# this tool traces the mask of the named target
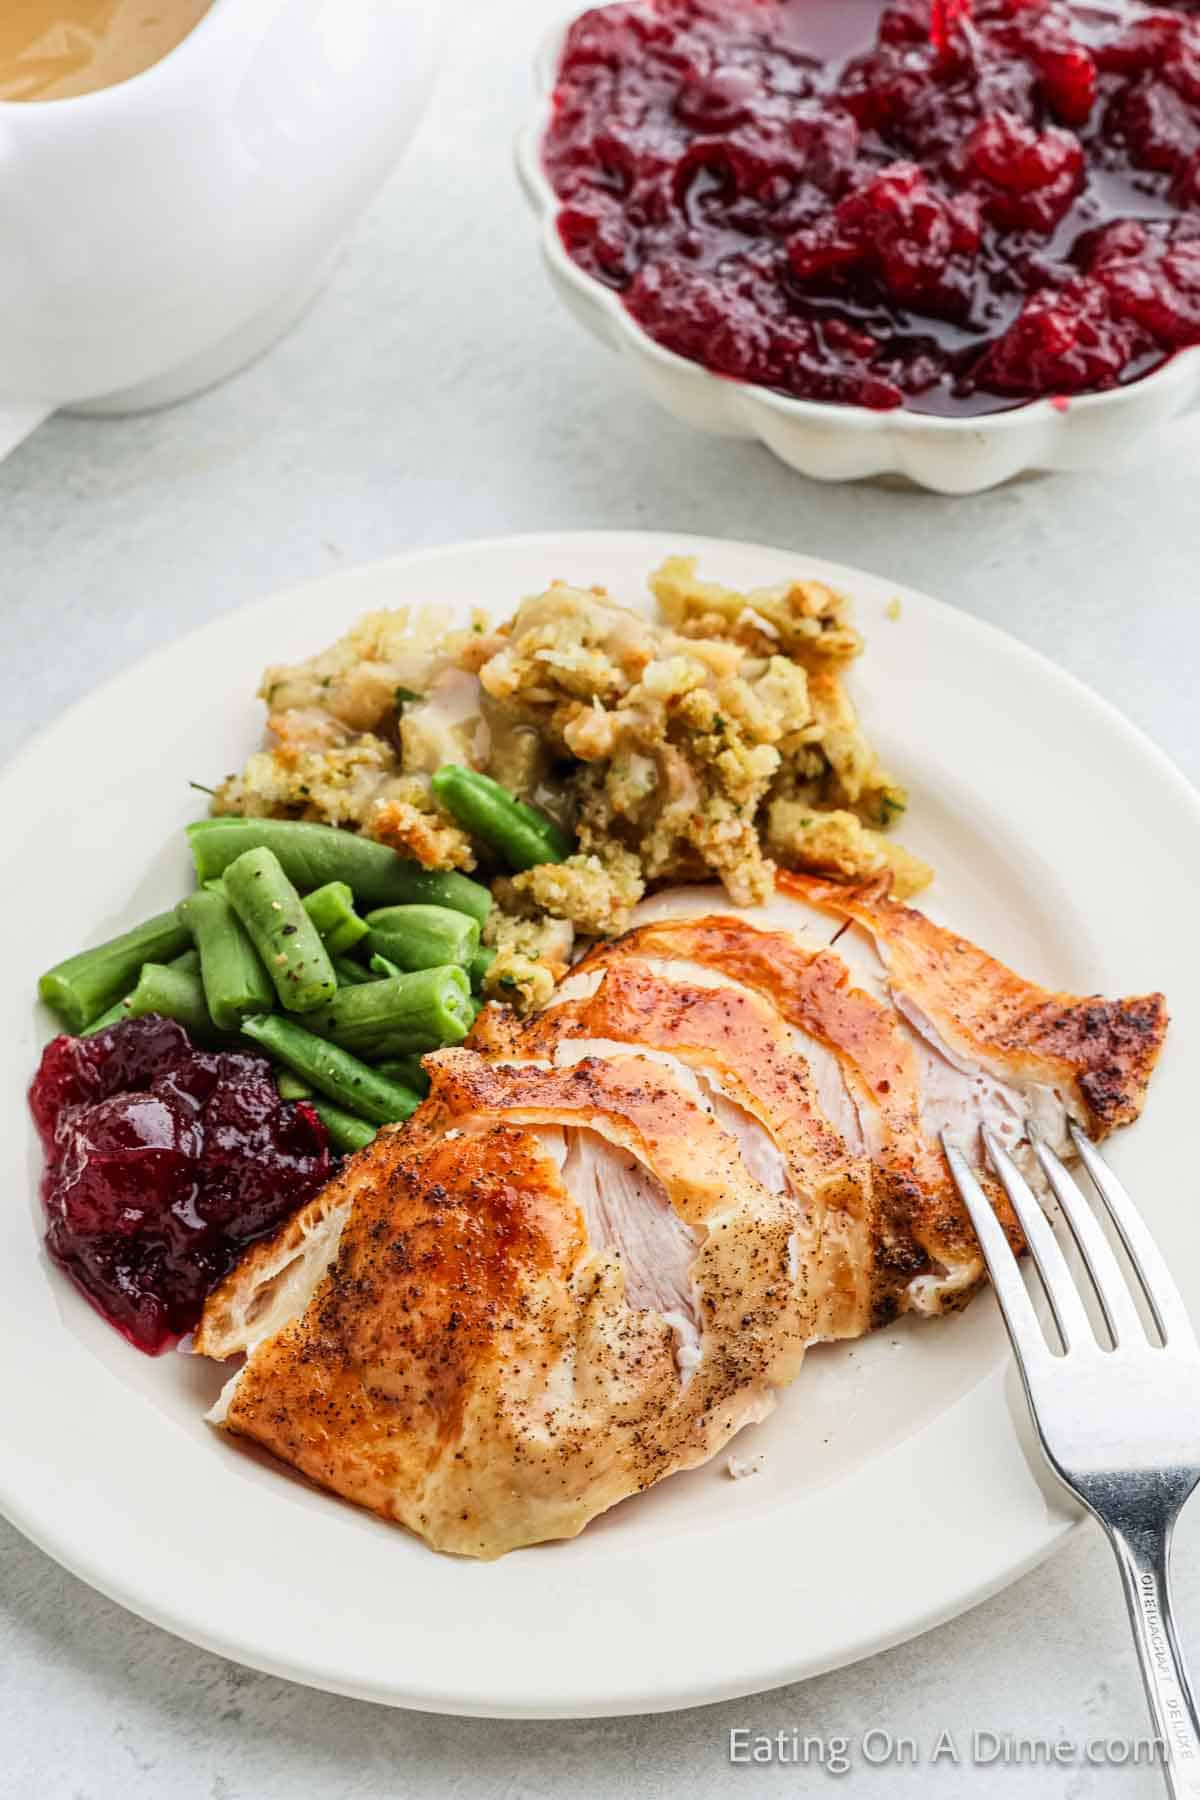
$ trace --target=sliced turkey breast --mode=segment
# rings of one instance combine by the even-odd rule
[[[1034,1117],[1058,1137],[1069,1115],[1100,1136],[1137,1115],[1167,1022],[1160,996],[1111,1003],[1045,992],[881,892],[787,879],[770,906],[734,917],[713,912],[711,890],[655,897],[626,936],[592,950],[533,1019],[487,1007],[467,1047],[427,1057],[432,1094],[406,1128],[389,1128],[280,1234],[254,1247],[209,1299],[195,1347],[217,1357],[248,1353],[212,1416],[335,1491],[419,1532],[438,1548],[481,1557],[579,1531],[594,1515],[664,1476],[707,1460],[745,1424],[763,1417],[813,1341],[854,1337],[903,1312],[933,1314],[965,1303],[983,1278],[983,1264],[936,1138],[945,1123],[971,1142],[986,1121],[1017,1145]],[[1021,1236],[995,1183],[989,1190],[1015,1246]]]
[[[736,1140],[662,1067],[633,1055],[558,1069],[497,1064],[460,1049],[426,1059],[434,1088],[420,1115],[353,1158],[292,1235],[298,1259],[325,1218],[342,1219],[323,1267],[303,1266],[308,1289],[287,1324],[255,1303],[261,1285],[297,1296],[298,1279],[282,1275],[279,1239],[256,1246],[210,1299],[195,1347],[217,1357],[248,1349],[247,1363],[224,1391],[215,1418],[345,1497],[411,1527],[441,1549],[488,1557],[529,1542],[575,1535],[595,1514],[671,1472],[707,1460],[743,1426],[770,1411],[776,1389],[793,1378],[814,1328],[797,1237],[805,1225],[790,1194],[771,1192],[747,1171]]]
[[[672,919],[637,927],[612,946],[597,950],[582,966],[585,971],[624,963],[647,968],[670,987],[682,987],[693,968],[721,977],[721,992],[744,990],[770,1003],[781,1023],[791,1028],[789,1055],[803,1067],[810,1053],[832,1055],[845,1090],[845,1102],[855,1114],[870,1163],[870,1203],[860,1213],[865,1231],[853,1253],[865,1302],[863,1316],[837,1335],[853,1335],[909,1310],[937,1312],[962,1303],[983,1277],[975,1236],[952,1185],[940,1148],[923,1121],[919,1063],[906,1024],[892,1007],[852,983],[847,966],[833,950],[808,950],[790,933],[760,930],[739,917],[712,916],[689,920]],[[997,1187],[992,1188],[999,1213],[1013,1231],[1017,1230]]]
[[[855,1337],[865,1329],[871,1313],[872,1243],[876,1227],[871,1168],[866,1156],[852,1151],[819,1109],[810,1072],[779,1012],[755,994],[731,985],[695,985],[671,979],[625,949],[631,938],[587,961],[582,974],[562,985],[558,1002],[526,1023],[499,1009],[487,1009],[474,1039],[485,1053],[506,1063],[528,1061],[569,1065],[582,1053],[623,1056],[631,1045],[676,1068],[676,1080],[692,1078],[698,1099],[737,1141],[744,1165],[771,1191],[791,1196],[803,1217],[807,1255],[805,1275],[815,1338]]]
[[[844,1119],[844,1103],[830,1097],[834,1079],[841,1079],[858,1116],[876,1177],[878,1236],[874,1256],[873,1323],[902,1311],[938,1312],[965,1302],[984,1278],[982,1258],[942,1158],[937,1136],[948,1127],[978,1161],[980,1128],[986,1124],[1035,1173],[1026,1135],[1031,1123],[1064,1154],[1073,1154],[1065,1125],[1073,1117],[1099,1138],[1137,1116],[1168,1024],[1161,994],[1114,1001],[1044,991],[914,909],[891,903],[879,886],[859,890],[783,873],[771,904],[735,918],[703,912],[718,890],[690,890],[658,896],[639,910],[634,930],[581,965],[582,972],[617,957],[653,967],[675,981],[716,976],[769,999],[794,1029],[797,1048],[822,1075],[819,1094],[828,1114]],[[1015,1222],[993,1177],[978,1171],[1015,1243],[1021,1242]]]
[[[886,970],[889,990],[914,1029],[956,1068],[985,1072],[1026,1096],[1026,1112],[1050,1095],[1097,1140],[1137,1118],[1169,1022],[1165,998],[1160,992],[1120,1001],[1050,992],[1029,982],[977,947],[918,911],[890,900],[882,886],[851,889],[787,873],[779,877],[780,891],[861,927],[873,939]]]

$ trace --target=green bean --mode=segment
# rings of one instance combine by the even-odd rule
[[[276,1085],[281,1098],[288,1101],[304,1101],[310,1104],[325,1126],[331,1142],[335,1148],[344,1152],[353,1152],[366,1147],[377,1135],[375,1127],[360,1117],[345,1110],[314,1094],[313,1087],[286,1068],[277,1073]]]
[[[337,990],[337,981],[328,953],[295,888],[269,848],[248,849],[225,870],[224,879],[229,899],[263,962],[285,1010],[304,1014],[331,1000]]]
[[[130,996],[126,995],[90,1024],[81,1035],[92,1036],[131,1017],[129,1002]],[[191,948],[176,958],[167,966],[171,969],[197,975],[200,970],[200,958],[198,952]]]
[[[381,978],[395,978],[406,972],[385,956],[377,952],[371,955],[369,967],[374,975]]]
[[[414,905],[377,909],[368,914],[367,951],[384,956],[403,972],[454,964],[467,965],[479,947],[480,929],[479,922],[465,914],[444,907]]]
[[[418,1095],[383,1077],[343,1049],[316,1036],[293,1021],[279,1015],[253,1015],[242,1022],[242,1032],[337,1105],[341,1105],[377,1125],[407,1119],[420,1103]]]
[[[381,1061],[374,1065],[380,1073],[424,1096],[428,1093],[431,1085],[429,1076],[424,1069],[419,1055],[410,1055]]]
[[[331,960],[339,987],[360,985],[371,981],[372,977],[369,971],[351,958],[344,956],[332,956]]]
[[[345,1154],[351,1154],[367,1147],[377,1137],[377,1128],[360,1117],[334,1105],[328,1101],[315,1096],[310,1103],[326,1129],[331,1143],[335,1149]]]
[[[189,946],[192,936],[173,911],[154,917],[126,933],[92,949],[86,950],[54,966],[40,977],[38,987],[41,998],[59,1014],[73,1033],[80,1033],[133,987],[145,962],[166,962]]]
[[[521,871],[543,863],[564,861],[571,851],[570,839],[546,813],[519,800],[489,777],[455,764],[446,764],[432,776],[433,793],[465,831],[483,843],[514,870]]]
[[[373,1059],[423,1052],[461,1041],[469,1028],[469,986],[464,969],[456,965],[379,980],[340,990],[332,1003],[305,1017],[312,1030],[355,1053]]]
[[[220,817],[196,821],[186,829],[199,880],[218,877],[246,849],[263,847],[273,851],[290,880],[303,892],[310,892],[338,879],[348,883],[360,905],[368,908],[410,903],[437,904],[470,914],[483,924],[492,906],[489,889],[455,872],[429,871],[378,842],[345,830],[304,821]]]
[[[281,1099],[288,1101],[311,1099],[314,1091],[311,1085],[297,1076],[289,1069],[284,1068],[276,1072],[276,1087]]]
[[[199,950],[200,972],[209,1013],[220,1031],[236,1032],[243,1017],[273,1005],[273,985],[250,938],[225,893],[204,887],[191,894],[177,909],[180,918],[191,931]]]
[[[376,1127],[356,1114],[350,1112],[315,1094],[312,1086],[287,1069],[277,1072],[276,1085],[281,1098],[287,1101],[302,1101],[310,1105],[325,1127],[332,1146],[342,1153],[350,1154],[368,1146],[377,1135]]]
[[[220,1042],[221,1036],[208,1010],[200,973],[148,961],[142,967],[136,986],[125,1002],[127,1017],[137,1018],[155,1014],[172,1019],[181,1024],[192,1038],[203,1045]]]
[[[303,901],[304,908],[316,927],[331,957],[349,952],[368,932],[368,924],[354,911],[354,893],[344,881],[331,882],[309,894]]]
[[[495,949],[482,945],[476,952],[467,966],[473,990],[477,992],[481,989],[487,974],[498,953]]]
[[[80,1035],[86,1038],[95,1035],[129,1018],[130,1014],[126,1003],[128,997],[124,996],[88,1025]]]

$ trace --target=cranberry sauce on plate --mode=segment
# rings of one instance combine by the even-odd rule
[[[325,1129],[310,1107],[280,1101],[268,1062],[252,1053],[198,1051],[179,1024],[154,1016],[126,1021],[88,1038],[58,1037],[46,1047],[29,1099],[46,1154],[43,1194],[49,1252],[101,1313],[139,1349],[157,1353],[196,1326],[207,1294],[235,1262],[245,1245],[272,1229],[326,1185],[333,1167]]]
[[[632,316],[656,342],[716,372],[810,399],[947,414],[986,414],[1039,396],[1064,397],[1128,383],[1200,338],[1200,22],[1195,5],[1142,6],[1130,0],[977,0],[932,8],[926,0],[634,0],[586,12],[567,33],[543,157],[560,202],[559,229],[566,252],[588,273],[618,291]]]

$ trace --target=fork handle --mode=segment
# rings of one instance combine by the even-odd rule
[[[1142,1675],[1156,1733],[1163,1746],[1163,1765],[1168,1793],[1176,1800],[1200,1800],[1200,1720],[1175,1625],[1171,1602],[1170,1549],[1174,1520],[1173,1510],[1164,1519],[1152,1503],[1141,1521],[1127,1519],[1119,1524],[1103,1521],[1120,1569]]]

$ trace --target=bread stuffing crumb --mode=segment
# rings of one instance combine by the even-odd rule
[[[462,871],[491,886],[500,918],[485,941],[500,953],[485,979],[485,994],[525,1010],[541,1004],[571,959],[573,938],[610,938],[624,932],[642,895],[668,885],[718,879],[736,906],[768,901],[778,866],[852,883],[891,874],[897,898],[912,897],[933,873],[886,834],[905,809],[906,795],[868,742],[842,678],[863,647],[847,598],[820,581],[794,580],[743,591],[699,577],[695,559],[674,555],[649,576],[657,620],[617,603],[604,589],[553,581],[497,626],[477,612],[467,629],[446,632],[436,611],[403,608],[367,614],[339,641],[304,664],[268,668],[259,692],[268,706],[268,743],[214,794],[213,813],[312,820],[361,832],[433,871]],[[548,815],[576,847],[566,860],[512,873],[438,802],[430,778],[447,762],[478,770]],[[555,926],[545,943],[533,940],[529,927]],[[899,618],[900,600],[892,598],[885,616]]]

